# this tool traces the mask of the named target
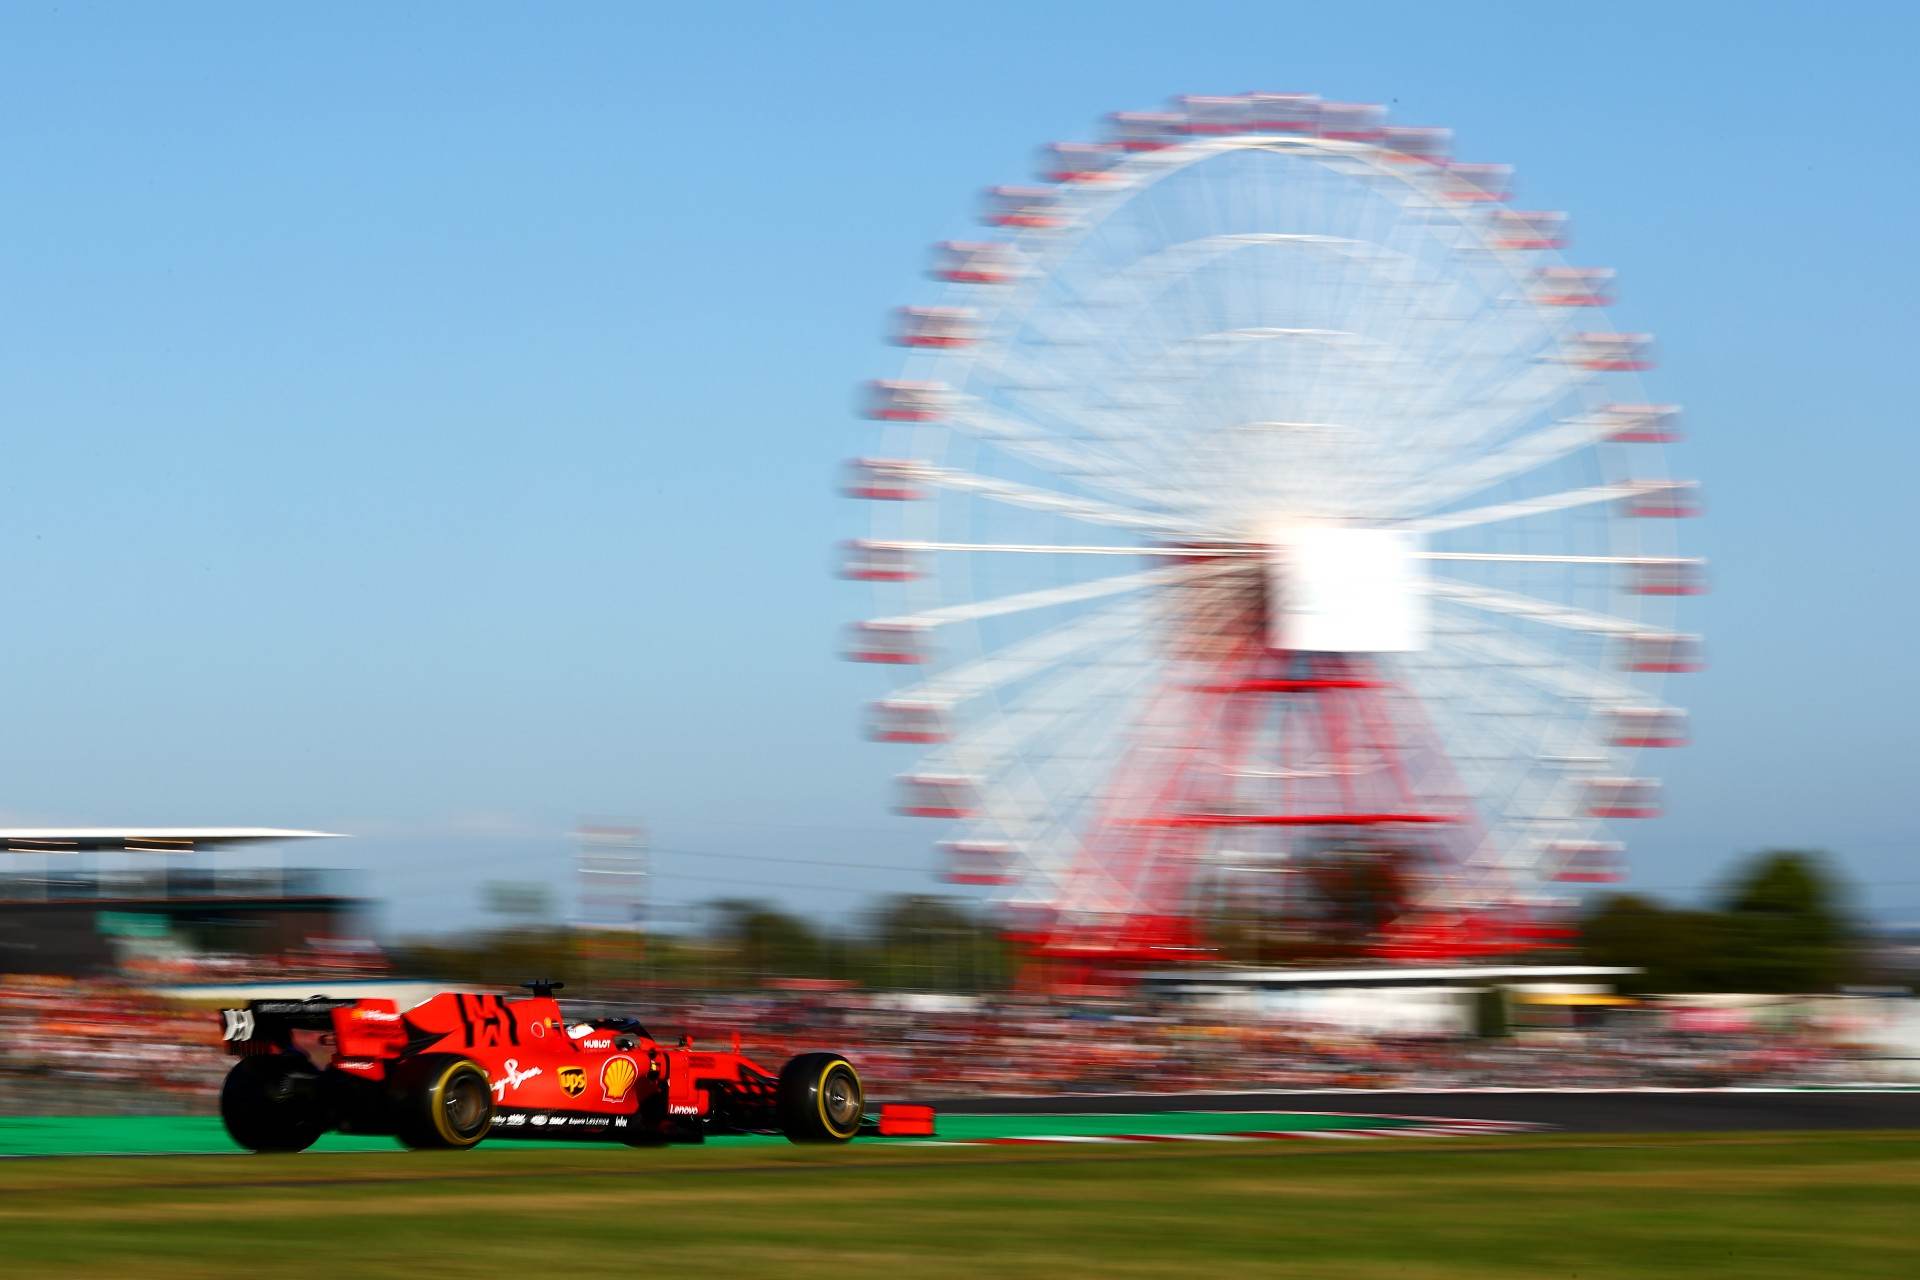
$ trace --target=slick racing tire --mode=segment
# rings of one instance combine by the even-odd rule
[[[486,1137],[492,1122],[494,1103],[490,1082],[484,1069],[470,1059],[450,1054],[427,1054],[406,1064],[395,1081],[396,1135],[403,1144],[414,1149],[469,1149]]]
[[[780,1130],[794,1143],[842,1143],[857,1135],[863,1116],[864,1096],[859,1077],[850,1063],[841,1055],[830,1053],[809,1053],[792,1058],[781,1070],[775,1095]]]
[[[228,1073],[221,1089],[220,1112],[225,1129],[237,1144],[253,1152],[299,1152],[311,1146],[323,1132],[314,1087],[318,1078],[307,1058],[294,1054],[274,1054],[241,1058]]]

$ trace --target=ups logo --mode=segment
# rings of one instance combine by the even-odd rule
[[[569,1098],[578,1097],[584,1092],[587,1082],[586,1070],[578,1066],[561,1066],[558,1070],[558,1083]]]

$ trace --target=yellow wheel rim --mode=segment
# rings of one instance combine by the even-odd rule
[[[456,1075],[464,1070],[478,1070],[465,1062],[455,1062],[446,1068],[429,1091],[429,1104],[435,1129],[447,1144],[456,1147],[474,1146],[486,1133],[484,1126],[470,1136],[464,1135],[454,1128],[447,1113],[445,1094],[446,1088]]]
[[[864,1091],[856,1071],[845,1059],[834,1059],[825,1065],[815,1087],[816,1102],[823,1127],[827,1133],[837,1138],[845,1139],[855,1136],[859,1128]],[[829,1078],[843,1067],[852,1082],[851,1093],[830,1092],[828,1085]],[[835,1113],[841,1118],[836,1122]]]

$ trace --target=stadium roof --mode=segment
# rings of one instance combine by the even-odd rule
[[[341,838],[340,833],[292,829],[233,827],[168,827],[76,828],[0,828],[0,852],[53,854],[91,852],[188,853],[233,845],[300,839]]]

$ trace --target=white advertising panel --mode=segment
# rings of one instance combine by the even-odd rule
[[[1414,651],[1426,648],[1428,625],[1419,535],[1407,531],[1324,524],[1283,528],[1274,540],[1270,563],[1270,644],[1275,648],[1299,651],[1376,653]]]

